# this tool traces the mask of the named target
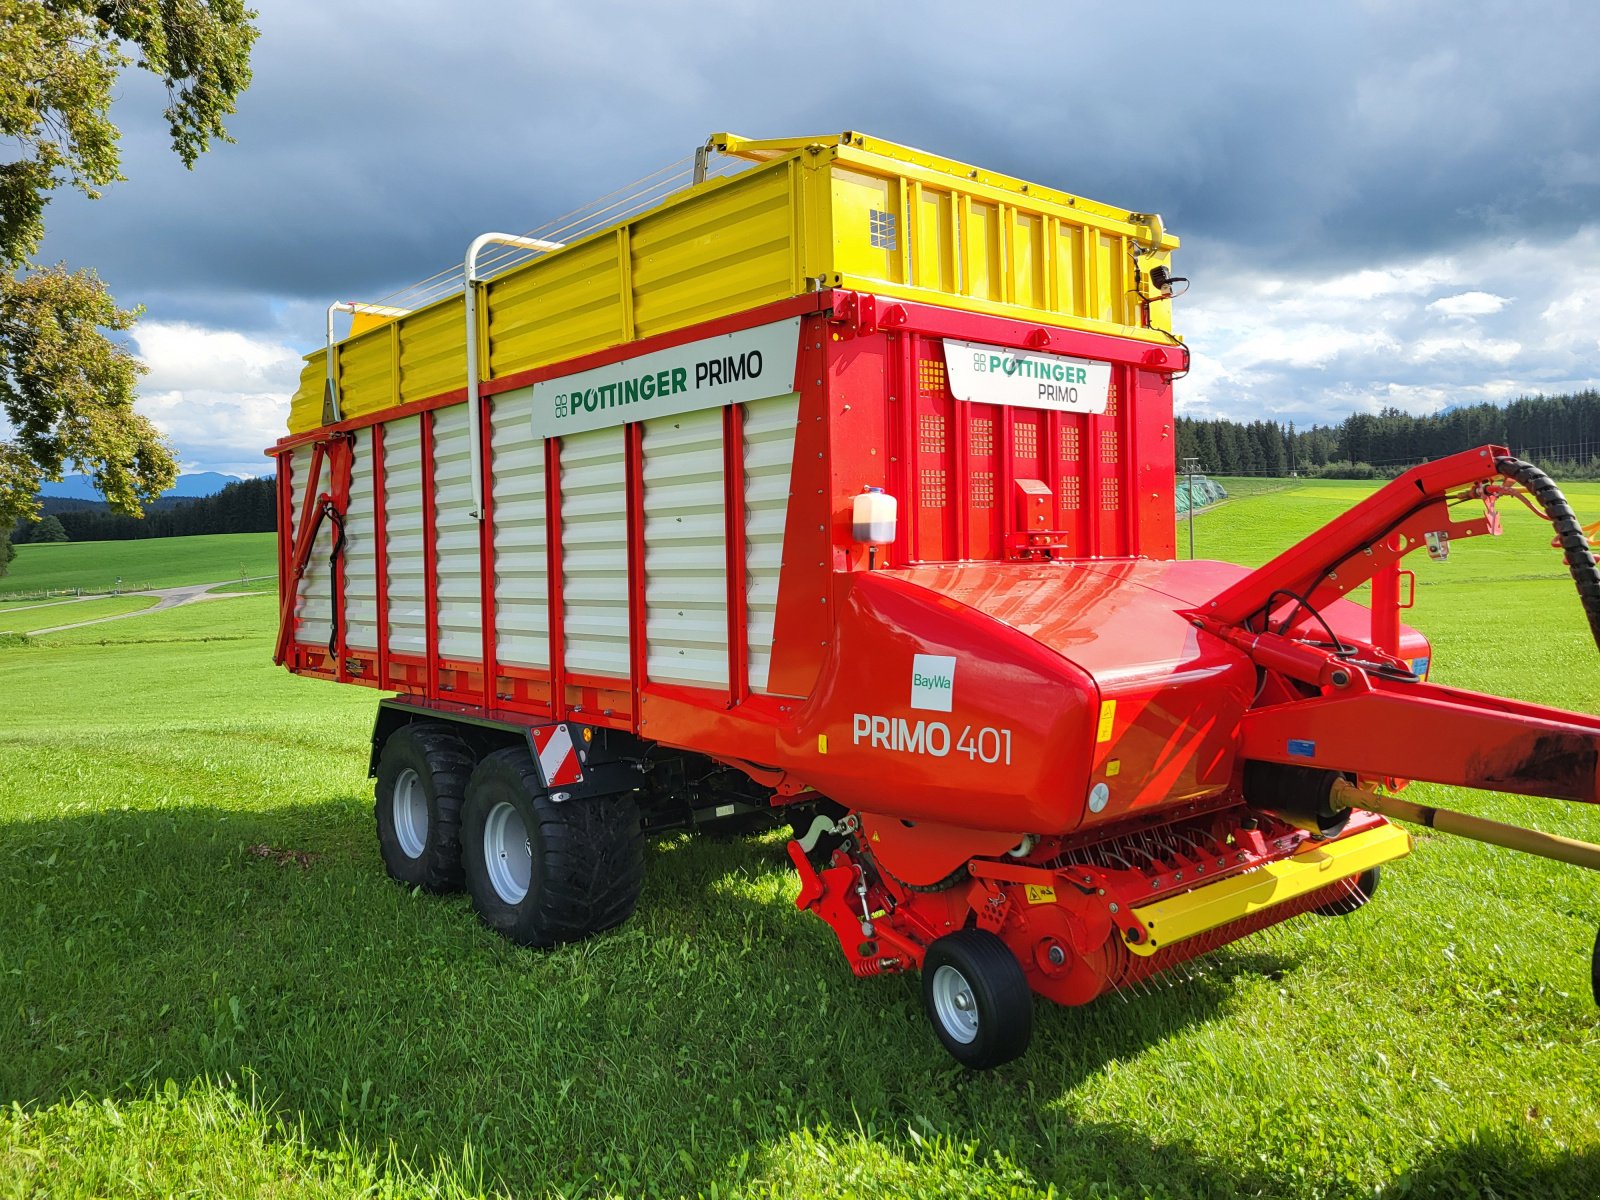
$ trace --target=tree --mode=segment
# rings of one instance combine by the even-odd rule
[[[16,551],[11,539],[11,531],[9,526],[0,525],[0,576],[4,576],[16,555]]]
[[[46,515],[38,520],[34,527],[30,539],[31,543],[64,543],[70,540],[68,535],[60,519],[53,515]]]
[[[94,272],[32,264],[44,233],[43,213],[51,192],[68,185],[96,199],[100,188],[121,178],[117,130],[109,118],[112,91],[123,68],[133,64],[160,77],[167,88],[166,118],[174,151],[189,168],[214,140],[230,140],[222,122],[250,81],[249,54],[258,32],[241,0],[0,0],[0,137],[17,158],[0,164],[0,407],[16,430],[14,441],[0,441],[0,527],[38,511],[35,498],[41,481],[60,479],[69,460],[88,473],[114,509],[136,515],[177,478],[171,448],[156,427],[132,409],[140,365],[116,336],[129,330],[140,311],[120,309]]]

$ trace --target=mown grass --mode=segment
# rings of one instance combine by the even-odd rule
[[[25,634],[75,623],[139,612],[156,604],[158,598],[142,596],[117,596],[108,598],[20,606],[16,605],[0,607],[0,632],[21,633]]]
[[[263,595],[76,630],[0,653],[0,1104],[0,1195],[574,1195],[1363,1197],[1381,1195],[1593,1197],[1600,1174],[1600,1027],[1587,982],[1600,890],[1586,873],[1431,834],[1386,878],[1377,902],[1348,920],[1301,920],[1212,956],[1199,979],[1073,1011],[1039,1004],[1034,1046],[1025,1060],[980,1076],[956,1068],[927,1032],[914,978],[851,979],[826,927],[792,910],[793,880],[777,840],[657,844],[637,917],[619,931],[553,953],[527,953],[483,932],[463,899],[414,895],[384,879],[373,844],[365,754],[374,693],[290,677],[268,663],[274,601]],[[1597,711],[1595,659],[1556,554],[1510,517],[1505,540],[1461,543],[1449,564],[1422,564],[1415,623],[1437,637],[1436,678]],[[1317,485],[1230,503],[1198,518],[1201,552],[1260,561],[1359,492]],[[1572,806],[1426,789],[1427,796],[1599,840],[1600,814]]]
[[[27,544],[16,547],[17,555],[5,575],[0,576],[0,597],[23,596],[49,591],[80,588],[87,592],[111,592],[121,578],[120,591],[134,591],[273,574],[277,569],[275,535],[270,533],[219,534],[132,541]]]

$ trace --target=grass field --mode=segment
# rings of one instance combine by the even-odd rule
[[[142,611],[157,603],[157,597],[116,596],[97,599],[53,602],[41,604],[0,606],[0,632],[23,633]]]
[[[1041,1004],[1027,1058],[981,1076],[956,1068],[927,1032],[915,978],[852,979],[823,924],[793,911],[794,880],[779,843],[672,840],[653,847],[639,914],[621,930],[550,954],[522,951],[480,930],[464,899],[414,895],[383,878],[373,840],[366,756],[373,692],[294,678],[271,666],[272,596],[205,603],[0,649],[0,1105],[0,1196],[615,1195],[1202,1197],[1592,1197],[1600,1193],[1600,1017],[1589,994],[1589,953],[1600,918],[1600,887],[1590,874],[1427,833],[1368,908],[1345,920],[1302,919],[1213,955],[1198,980],[1073,1011]],[[1420,563],[1416,624],[1436,638],[1436,679],[1600,712],[1600,670],[1560,561],[1530,517],[1508,512],[1506,538],[1459,543],[1448,564]],[[1258,563],[1371,489],[1319,482],[1234,500],[1197,518],[1200,553]],[[1433,799],[1600,841],[1600,812],[1430,787]],[[1581,508],[1600,513],[1600,488],[1576,488]]]
[[[176,538],[74,543],[28,544],[16,547],[17,555],[6,574],[0,577],[0,597],[76,588],[89,592],[111,592],[121,578],[120,591],[132,591],[267,575],[277,571],[275,534],[262,533],[202,535]]]

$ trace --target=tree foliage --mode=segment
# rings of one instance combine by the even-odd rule
[[[1198,458],[1201,470],[1223,475],[1326,475],[1344,478],[1371,478],[1396,474],[1417,463],[1486,444],[1505,445],[1521,457],[1555,465],[1567,477],[1600,475],[1600,393],[1587,391],[1569,395],[1522,397],[1505,405],[1481,404],[1453,408],[1438,414],[1412,415],[1396,408],[1350,415],[1337,424],[1300,430],[1269,421],[1204,420],[1177,418],[1177,454]]]
[[[230,483],[212,496],[197,498],[169,498],[150,508],[139,518],[111,511],[102,504],[78,501],[59,508],[47,501],[73,541],[130,540],[223,533],[270,532],[276,529],[276,481],[273,475]],[[20,542],[30,527],[24,522],[15,531]]]
[[[90,474],[115,509],[136,514],[176,478],[171,448],[153,425],[135,413],[132,405],[139,366],[116,336],[129,330],[139,311],[119,309],[93,272],[39,267],[30,262],[44,235],[44,210],[53,191],[70,186],[95,199],[100,188],[121,178],[117,129],[109,117],[113,91],[121,70],[133,65],[160,77],[167,90],[166,118],[173,150],[188,167],[216,140],[229,141],[223,121],[250,80],[249,55],[256,36],[252,11],[236,0],[0,0],[0,143],[16,156],[0,165],[0,406],[16,430],[14,441],[0,441],[0,526],[36,511],[33,498],[43,479],[59,479],[69,460]]]
[[[60,519],[53,515],[46,515],[38,520],[31,531],[29,543],[64,543],[70,540],[69,536]]]

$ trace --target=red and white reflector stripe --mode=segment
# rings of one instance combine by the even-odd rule
[[[553,788],[580,782],[584,776],[570,725],[562,723],[543,727],[535,727],[530,731],[536,749],[541,772],[546,788]]]

